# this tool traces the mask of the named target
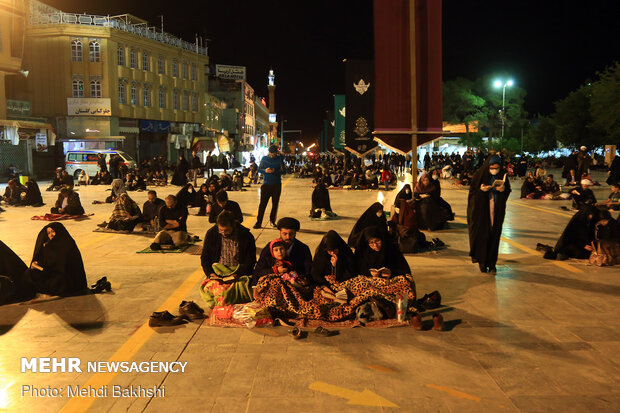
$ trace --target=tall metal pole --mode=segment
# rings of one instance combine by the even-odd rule
[[[284,126],[285,120],[283,117],[281,120],[281,123],[282,121],[280,134],[281,139],[280,150],[284,150],[283,146],[284,132]]]
[[[411,112],[411,130],[412,128],[411,143],[412,152],[411,159],[411,164],[412,184],[414,188],[416,184],[418,176],[417,159],[417,155],[418,137],[417,132],[418,126],[416,96],[417,91],[416,86],[416,82],[417,76],[416,71],[415,48],[416,41],[415,34],[415,0],[409,0],[409,39],[410,61],[410,90]]]
[[[501,143],[503,147],[504,141],[505,119],[505,95],[507,83],[504,83],[503,88],[502,107],[502,124]]]

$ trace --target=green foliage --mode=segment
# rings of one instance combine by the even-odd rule
[[[599,131],[604,131],[609,141],[602,144],[618,144],[620,140],[620,63],[616,62],[615,64],[598,73],[599,79],[590,86],[590,110],[593,128]]]
[[[531,153],[538,153],[542,151],[549,151],[557,148],[556,131],[557,127],[554,119],[550,117],[538,115],[532,126],[524,136],[523,142],[524,150]]]
[[[485,109],[486,103],[484,99],[473,92],[474,82],[460,77],[452,81],[445,82],[443,86],[443,110],[444,120],[450,123],[457,124],[465,124],[467,131],[464,142],[468,147],[473,136],[469,131],[472,125],[485,120],[487,116]]]

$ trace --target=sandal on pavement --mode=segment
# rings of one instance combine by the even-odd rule
[[[316,334],[323,337],[327,337],[334,336],[339,334],[339,331],[337,330],[331,331],[320,326],[314,330],[314,334]]]
[[[295,327],[291,329],[287,332],[296,340],[298,340],[306,337],[307,335],[308,334],[297,327]]]
[[[179,308],[179,314],[182,316],[187,316],[191,320],[199,320],[205,318],[204,310],[193,301],[181,301]]]

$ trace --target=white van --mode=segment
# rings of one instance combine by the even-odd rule
[[[112,155],[116,154],[120,155],[126,165],[131,169],[136,167],[136,163],[134,159],[123,151],[112,149],[108,150],[78,150],[68,151],[65,156],[65,168],[68,173],[73,175],[77,179],[83,169],[91,177],[95,176],[100,170],[97,162],[99,153],[105,156],[109,172],[109,163]]]

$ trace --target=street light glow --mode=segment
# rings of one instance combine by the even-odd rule
[[[506,85],[510,87],[513,86],[514,83],[513,80],[508,80],[506,84]]]
[[[502,82],[500,80],[496,80],[494,83],[494,87],[497,88],[503,87],[502,86]]]

